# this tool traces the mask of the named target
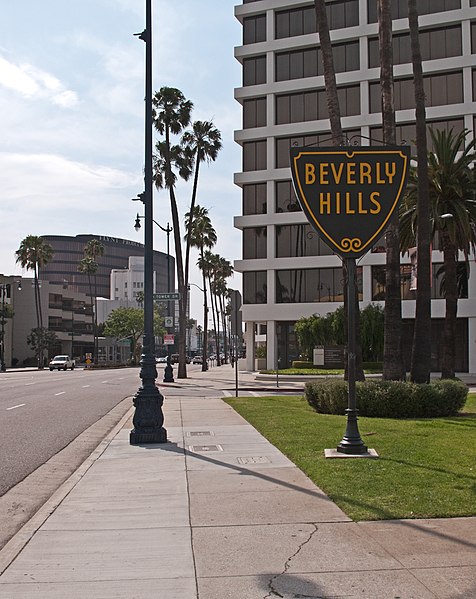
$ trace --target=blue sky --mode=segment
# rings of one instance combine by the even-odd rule
[[[102,234],[143,241],[142,232],[138,234],[132,229],[139,205],[130,201],[143,189],[144,135],[144,44],[132,35],[145,28],[145,0],[25,0],[3,4],[0,37],[0,186],[2,197],[0,204],[0,273],[21,274],[13,254],[26,234]],[[233,98],[233,88],[240,86],[240,67],[233,57],[233,47],[240,44],[240,25],[233,17],[233,0],[174,0],[153,0],[153,90],[165,85],[178,88],[194,103],[193,120],[212,119],[223,135],[223,149],[215,164],[202,167],[198,199],[199,204],[207,207],[218,235],[215,251],[232,261],[241,256],[241,235],[233,226],[233,216],[240,213],[240,191],[233,184],[233,173],[241,169],[240,148],[233,142],[233,131],[241,126],[240,108]],[[167,192],[155,192],[154,216],[162,225],[171,220]],[[181,215],[186,212],[191,192],[191,184],[180,184],[178,193]],[[200,318],[202,301],[198,290],[192,287],[192,316]],[[166,236],[156,228],[154,248],[165,251]],[[241,288],[240,277],[236,274],[229,286]],[[191,281],[200,284],[200,275],[194,268]]]

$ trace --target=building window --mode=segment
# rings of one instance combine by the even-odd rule
[[[261,183],[257,184],[252,184],[244,185],[242,193],[243,195],[243,209],[242,211],[243,215],[266,214],[267,210],[267,204],[266,183]]]
[[[276,96],[276,124],[280,124],[291,123],[324,119],[328,118],[327,100],[326,91],[324,89],[316,91],[312,91]],[[358,85],[338,88],[338,95],[340,106],[341,116],[350,116],[360,114],[360,87]]]
[[[276,182],[275,192],[276,202],[276,213],[301,211],[297,198],[294,191],[294,188],[290,180],[288,181],[280,181]]]
[[[412,154],[416,155],[416,148],[414,144],[416,137],[416,130],[415,123],[407,123],[403,124],[397,124],[396,129],[396,143],[401,144],[405,143],[410,145]],[[427,126],[431,127],[435,130],[447,131],[452,130],[457,135],[464,130],[464,118],[457,118],[455,119],[448,119],[431,121],[427,121]],[[379,145],[383,143],[383,133],[381,125],[380,127],[372,127],[370,130],[371,141],[372,145]],[[428,149],[432,151],[431,137],[427,134]]]
[[[424,77],[424,85],[426,106],[439,106],[459,103],[463,102],[463,77],[462,72],[455,72],[428,76]],[[402,79],[394,81],[394,100],[395,110],[403,110],[413,108],[415,104],[413,79]],[[381,111],[381,90],[380,83],[370,83],[370,112],[375,113]]]
[[[344,286],[343,269],[339,268],[306,269],[292,270],[282,270],[276,271],[276,303],[302,303],[325,302],[343,302],[344,298]],[[359,300],[362,300],[362,268],[357,268],[357,284]]]
[[[256,98],[244,100],[243,107],[243,129],[266,126],[266,97],[259,97],[261,98]]]
[[[420,45],[422,58],[423,61],[434,60],[462,55],[462,42],[461,25],[439,29],[423,30],[419,32]],[[407,31],[406,33],[394,35],[392,39],[393,45],[393,63],[396,64],[412,63],[410,35]],[[378,37],[369,39],[369,68],[380,67]],[[473,41],[476,34],[472,25],[472,47],[475,47]]]
[[[243,304],[267,304],[267,275],[266,271],[252,271],[243,273]]]
[[[265,170],[267,168],[266,149],[266,140],[260,140],[262,141],[250,142],[245,142],[243,145],[243,171]]]
[[[318,76],[323,74],[321,49],[316,47],[297,51],[278,53],[275,56],[275,80],[279,81]],[[360,68],[359,61],[359,41],[333,45],[334,68],[336,72],[341,72],[357,70]]]
[[[300,8],[286,10],[276,12],[275,28],[277,40],[278,39],[309,34],[317,32],[315,9],[313,5]],[[359,25],[359,0],[338,0],[331,3],[327,3],[326,7],[328,23],[331,30],[345,28]]]
[[[287,257],[298,257],[313,256],[332,255],[334,252],[322,241],[318,235],[309,224],[298,224],[294,225],[276,225],[276,258]]]
[[[245,17],[243,21],[243,45],[245,45],[262,42],[266,41],[266,14]]]
[[[267,227],[258,227],[256,228],[245,228],[243,231],[243,259],[259,259],[267,257]]]
[[[266,55],[256,57],[248,58],[243,59],[243,86],[248,86],[266,83]]]
[[[418,0],[418,14],[420,15],[442,12],[459,9],[461,8],[461,0]],[[408,15],[408,7],[407,0],[392,0],[391,5],[392,19],[397,19],[406,18]],[[368,0],[368,17],[369,23],[373,23],[377,22],[377,0]]]

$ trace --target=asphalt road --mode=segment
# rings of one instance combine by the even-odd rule
[[[127,397],[133,396],[140,384],[139,369],[104,370],[100,371],[77,369],[73,371],[37,371],[21,372],[11,371],[0,375],[0,496],[68,445],[79,435]]]

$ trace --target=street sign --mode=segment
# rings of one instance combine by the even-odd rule
[[[172,334],[167,334],[165,335],[164,336],[164,345],[174,345],[175,341],[174,335]]]
[[[311,225],[331,249],[344,258],[358,258],[368,251],[383,234],[404,190],[410,159],[410,146],[386,147],[358,146],[345,148],[341,147],[319,148],[291,148],[292,175],[297,196],[302,209]]]
[[[177,292],[172,292],[170,293],[154,293],[153,296],[153,300],[158,301],[179,300],[181,295]]]

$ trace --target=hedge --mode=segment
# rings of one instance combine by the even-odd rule
[[[465,404],[468,392],[467,386],[459,380],[439,380],[433,381],[429,384],[420,384],[397,381],[379,381],[356,382],[356,400],[359,414],[363,416],[387,418],[423,418],[449,416],[456,415]],[[342,380],[333,380],[329,379],[321,382],[312,382],[306,383],[304,392],[306,400],[318,413],[344,415],[348,402],[347,383]]]

